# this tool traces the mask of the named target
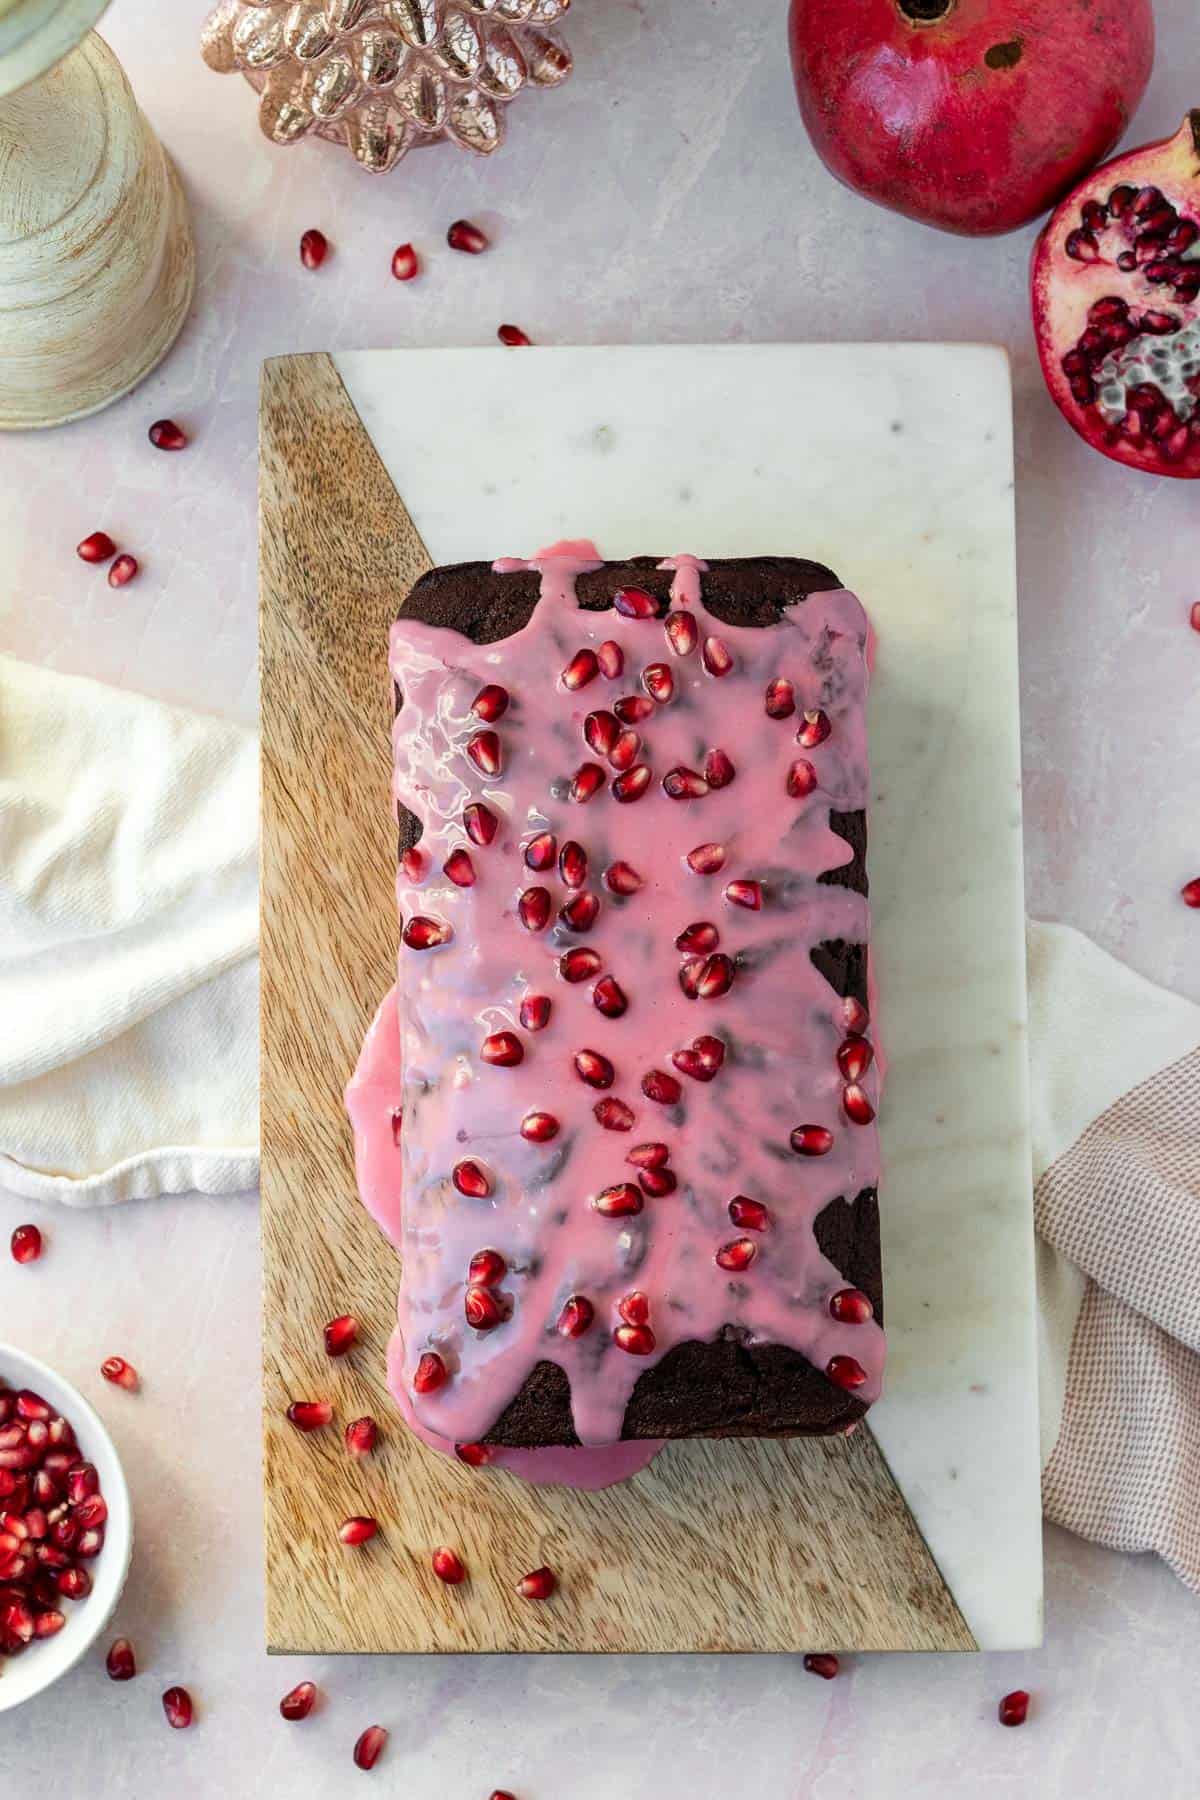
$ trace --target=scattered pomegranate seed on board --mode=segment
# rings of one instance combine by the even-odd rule
[[[14,1229],[11,1239],[11,1255],[18,1264],[26,1265],[39,1259],[43,1250],[43,1238],[38,1226],[31,1224],[23,1224]]]
[[[174,1730],[187,1729],[193,1722],[193,1703],[187,1690],[177,1685],[167,1689],[162,1696],[162,1705],[168,1723]]]
[[[314,1706],[317,1691],[314,1683],[306,1681],[299,1684],[287,1693],[280,1701],[279,1708],[282,1717],[286,1720],[293,1722],[302,1720],[309,1716]]]
[[[531,340],[521,328],[512,324],[501,324],[497,331],[497,337],[502,344],[508,347],[527,347],[531,345]]]
[[[139,564],[136,558],[126,553],[116,557],[109,569],[107,577],[108,583],[114,589],[122,587],[135,578],[139,571]]]
[[[838,1675],[840,1668],[839,1658],[835,1654],[823,1653],[812,1653],[804,1655],[803,1664],[805,1670],[827,1680],[833,1679]]]
[[[354,1744],[353,1759],[358,1768],[369,1771],[374,1767],[388,1740],[388,1732],[380,1726],[374,1725],[365,1729]]]
[[[106,1658],[106,1670],[110,1679],[117,1682],[123,1682],[133,1679],[137,1673],[133,1646],[128,1638],[118,1638],[109,1648]]]
[[[458,1585],[466,1581],[467,1571],[462,1561],[453,1549],[441,1546],[432,1553],[431,1564],[433,1572],[438,1579],[448,1585]]]
[[[1193,909],[1200,908],[1200,876],[1187,882],[1181,890],[1181,895],[1186,905]]]
[[[154,422],[149,428],[148,437],[151,444],[159,450],[170,452],[180,451],[187,447],[190,438],[174,420],[163,419]]]
[[[338,1529],[338,1536],[343,1545],[358,1546],[371,1540],[378,1532],[378,1521],[369,1516],[358,1515],[345,1518]]]
[[[318,229],[310,228],[303,233],[300,240],[300,258],[305,269],[314,270],[319,269],[326,260],[329,250],[329,244],[325,234]]]
[[[77,545],[76,552],[78,557],[86,563],[93,564],[107,561],[116,554],[116,545],[110,536],[102,531],[95,531],[87,536]]]
[[[355,1457],[361,1457],[370,1453],[375,1449],[378,1439],[378,1428],[375,1420],[368,1415],[348,1423],[345,1429],[345,1442],[348,1453]]]
[[[359,1326],[358,1321],[353,1315],[345,1314],[332,1319],[324,1327],[324,1344],[327,1355],[336,1358],[345,1355],[358,1340]]]
[[[410,243],[404,243],[397,247],[393,254],[391,265],[391,272],[396,280],[406,282],[415,278],[419,272],[420,264],[414,246]]]
[[[476,255],[490,248],[490,240],[480,228],[468,220],[460,219],[451,224],[447,232],[447,242],[450,248],[467,254]]]
[[[1030,1699],[1029,1693],[1023,1690],[1015,1690],[1001,1698],[998,1707],[998,1719],[1002,1725],[1013,1727],[1021,1725],[1026,1721]]]
[[[534,1600],[545,1600],[553,1594],[557,1586],[557,1578],[554,1572],[548,1567],[543,1566],[523,1576],[516,1586],[517,1593],[524,1598]]]
[[[328,1425],[332,1418],[332,1406],[327,1402],[294,1401],[287,1409],[287,1419],[301,1431],[310,1432]]]
[[[103,1361],[99,1369],[103,1377],[112,1384],[120,1386],[132,1392],[139,1387],[139,1376],[137,1370],[122,1357],[112,1356]]]

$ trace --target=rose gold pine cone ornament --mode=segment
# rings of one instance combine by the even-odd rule
[[[260,125],[271,142],[286,146],[312,134],[346,146],[366,170],[385,174],[412,148],[446,139],[480,155],[491,154],[504,139],[506,105],[524,86],[554,87],[571,72],[571,54],[552,29],[567,10],[568,0],[367,0],[221,0],[202,29],[205,62],[219,73],[241,73],[260,94]]]

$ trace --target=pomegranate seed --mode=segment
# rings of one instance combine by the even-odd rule
[[[620,733],[609,755],[610,765],[620,773],[628,771],[634,764],[641,750],[641,739],[633,729],[625,729]]]
[[[614,778],[612,789],[614,797],[621,803],[630,803],[640,798],[646,792],[652,778],[652,772],[646,764],[636,764]]]
[[[834,1679],[839,1674],[840,1664],[838,1656],[830,1653],[813,1653],[804,1655],[803,1664],[806,1671],[817,1675],[826,1680]]]
[[[295,1722],[305,1719],[312,1711],[316,1697],[316,1686],[310,1680],[299,1684],[287,1693],[280,1702],[279,1709],[282,1717],[289,1722]]]
[[[420,885],[425,879],[429,870],[429,860],[425,852],[417,847],[412,847],[404,851],[401,858],[401,869],[407,880],[415,885]]]
[[[807,750],[818,746],[830,737],[832,728],[830,720],[824,711],[805,711],[803,717],[804,721],[796,735],[796,742]]]
[[[638,892],[644,884],[643,879],[629,863],[618,860],[605,869],[604,880],[610,891],[625,896],[630,896]]]
[[[560,1335],[573,1339],[578,1338],[585,1334],[594,1322],[595,1313],[592,1303],[583,1295],[571,1295],[565,1302],[558,1318],[556,1328]]]
[[[355,1744],[353,1752],[353,1759],[356,1766],[367,1771],[373,1769],[388,1740],[388,1733],[384,1727],[372,1725],[362,1732]],[[486,243],[479,248],[486,247]]]
[[[603,769],[594,763],[584,762],[576,771],[569,786],[568,795],[572,802],[582,804],[587,802],[604,786],[606,778]]]
[[[474,886],[476,879],[476,873],[470,854],[463,848],[459,847],[451,853],[443,865],[443,873],[457,886],[467,888]]]
[[[720,1268],[733,1272],[741,1272],[748,1268],[757,1256],[758,1246],[749,1238],[740,1238],[724,1245],[715,1254],[715,1261]]]
[[[695,874],[709,874],[717,872],[723,867],[726,855],[725,847],[718,843],[706,843],[697,846],[687,854],[686,861]]]
[[[17,1393],[15,1407],[17,1418],[27,1421],[46,1422],[52,1417],[52,1410],[47,1402],[39,1395],[31,1389],[22,1389]]]
[[[1191,628],[1200,634],[1200,601],[1196,601],[1192,605],[1190,609],[1189,617]],[[82,545],[79,552],[82,554]]]
[[[471,704],[470,710],[485,723],[494,723],[507,711],[509,704],[509,694],[505,688],[497,684],[486,684],[476,695]]]
[[[519,1017],[522,1027],[528,1031],[533,1032],[545,1029],[551,1016],[552,1002],[548,997],[542,995],[527,993],[522,1000]]]
[[[602,673],[607,680],[614,680],[620,677],[624,669],[624,654],[621,646],[612,640],[606,640],[597,649],[597,659]]]
[[[763,891],[760,882],[752,880],[738,880],[728,883],[724,890],[724,897],[728,903],[756,911],[761,910],[763,899]]]
[[[873,1318],[873,1309],[871,1301],[865,1293],[853,1287],[848,1287],[835,1292],[831,1297],[829,1303],[829,1312],[834,1319],[842,1323],[861,1324],[868,1322]]]
[[[520,1041],[512,1032],[503,1031],[486,1037],[480,1048],[480,1059],[493,1066],[509,1067],[519,1065],[524,1059],[524,1048]]]
[[[682,1095],[682,1087],[678,1080],[662,1070],[655,1069],[647,1072],[642,1078],[641,1087],[643,1094],[649,1099],[659,1104],[670,1106],[678,1103]]]
[[[560,877],[566,886],[574,890],[582,887],[586,881],[588,869],[588,858],[581,845],[573,840],[569,840],[563,844],[558,860]]]
[[[561,923],[570,930],[582,934],[592,930],[600,910],[600,902],[597,896],[590,892],[579,892],[561,908],[558,916]]]
[[[467,1287],[464,1299],[464,1312],[468,1325],[479,1331],[490,1331],[505,1321],[506,1314],[503,1305],[488,1289],[480,1287]]]
[[[1191,908],[1200,908],[1200,876],[1187,882],[1181,890],[1181,895],[1186,905]]]
[[[858,1035],[851,1035],[839,1046],[836,1058],[839,1070],[847,1082],[857,1083],[870,1067],[873,1060],[873,1048],[869,1041]]]
[[[667,1145],[656,1141],[652,1141],[633,1146],[626,1156],[626,1161],[641,1169],[661,1169],[668,1162],[670,1153]]]
[[[788,795],[794,798],[805,798],[815,790],[818,784],[817,774],[812,764],[804,759],[799,759],[791,764],[787,774],[786,787]]]
[[[866,1383],[868,1375],[856,1359],[845,1355],[834,1355],[827,1364],[825,1372],[830,1381],[844,1390],[851,1391],[860,1387]]]
[[[467,1466],[474,1468],[485,1466],[492,1461],[492,1452],[488,1447],[480,1443],[460,1443],[455,1446],[456,1457]]]
[[[135,578],[139,571],[138,560],[131,555],[126,553],[117,557],[110,566],[107,577],[108,583],[114,589],[121,588]]]
[[[592,1198],[591,1207],[605,1217],[620,1217],[641,1213],[644,1203],[643,1196],[638,1186],[632,1183],[619,1183],[602,1190]]]
[[[638,1180],[643,1192],[649,1197],[659,1198],[668,1196],[676,1191],[678,1183],[676,1175],[668,1168],[642,1170],[639,1174]]]
[[[187,1690],[177,1685],[167,1689],[162,1696],[162,1704],[167,1721],[171,1728],[178,1730],[189,1728],[193,1719],[193,1703]]]
[[[631,1108],[624,1102],[616,1098],[608,1097],[594,1104],[593,1113],[598,1123],[606,1130],[625,1132],[631,1130],[635,1120],[635,1116]]]
[[[332,1357],[340,1357],[346,1354],[357,1341],[359,1332],[359,1323],[353,1315],[345,1314],[334,1318],[324,1326],[324,1343],[327,1354]]]
[[[729,991],[734,980],[735,968],[731,959],[721,952],[708,957],[698,979],[697,989],[699,998],[712,998],[721,997]]]
[[[451,224],[447,232],[447,243],[452,249],[475,256],[490,248],[490,240],[480,227],[465,219],[459,219]]]
[[[668,664],[658,662],[647,665],[642,672],[642,684],[649,696],[659,704],[667,704],[674,698],[674,676]]]
[[[796,1127],[790,1134],[791,1147],[797,1154],[808,1157],[822,1156],[829,1153],[833,1144],[833,1134],[824,1127],[814,1124],[806,1124]]]
[[[863,1125],[869,1124],[875,1117],[875,1110],[863,1088],[856,1083],[852,1083],[844,1088],[842,1098],[844,1111],[849,1119],[856,1124]]]
[[[402,941],[409,949],[424,950],[443,946],[453,938],[453,929],[450,923],[422,915],[413,915],[407,922],[402,933]]]
[[[378,1429],[376,1421],[369,1415],[350,1422],[345,1429],[345,1442],[347,1451],[351,1456],[359,1458],[369,1454],[375,1449],[378,1439]]]
[[[638,1289],[621,1298],[617,1303],[617,1310],[621,1318],[629,1325],[643,1326],[649,1323],[649,1302],[647,1296]]]
[[[84,1500],[99,1492],[99,1477],[94,1465],[86,1462],[75,1462],[67,1469],[67,1496],[71,1506],[77,1506]]]
[[[775,719],[788,717],[795,712],[795,701],[793,683],[783,678],[778,678],[769,683],[765,691],[765,709],[768,716]]]
[[[488,1197],[492,1191],[492,1184],[485,1170],[473,1159],[465,1159],[456,1164],[452,1172],[453,1184],[458,1191],[468,1197],[480,1199]]]
[[[695,1040],[692,1045],[672,1053],[672,1061],[681,1073],[702,1082],[711,1081],[719,1070],[724,1059],[725,1047],[721,1040],[710,1037],[702,1037]]]
[[[413,1390],[420,1394],[429,1394],[437,1391],[448,1381],[449,1373],[442,1357],[436,1352],[428,1351],[420,1357],[413,1378]]]
[[[611,1087],[615,1078],[615,1070],[611,1061],[601,1054],[589,1049],[584,1049],[575,1053],[573,1060],[577,1075],[587,1084],[596,1088],[605,1089]]]
[[[149,441],[155,448],[169,452],[182,451],[188,444],[189,438],[175,421],[168,419],[155,421],[150,427],[148,433]]]
[[[576,691],[591,682],[599,672],[599,663],[596,655],[589,647],[578,650],[559,676],[563,686],[570,691]]]
[[[43,1640],[55,1635],[63,1628],[66,1622],[64,1615],[56,1609],[48,1609],[34,1614],[34,1639]]]
[[[464,809],[463,822],[468,835],[474,843],[482,847],[490,845],[494,839],[498,828],[497,816],[482,802],[473,802]]]
[[[95,531],[84,538],[76,547],[77,556],[86,563],[93,564],[107,561],[116,554],[116,545],[110,536],[102,531]]]
[[[648,1326],[623,1323],[614,1330],[613,1337],[618,1347],[629,1354],[637,1356],[647,1356],[653,1353],[656,1346],[654,1334]]]
[[[505,323],[498,326],[497,335],[500,342],[507,347],[527,347],[531,346],[531,340],[521,328],[513,324]]]
[[[852,1035],[863,1035],[869,1024],[869,1016],[866,1008],[854,996],[847,996],[843,998],[841,1007],[842,1021],[848,1033]]]
[[[770,1214],[765,1206],[745,1196],[738,1196],[730,1201],[728,1211],[732,1222],[740,1228],[761,1231],[768,1230],[770,1223]]]
[[[634,695],[621,698],[614,702],[613,710],[622,725],[631,726],[644,723],[653,716],[656,710],[655,703],[647,695]]]
[[[454,1550],[448,1547],[440,1547],[432,1552],[431,1565],[433,1572],[439,1580],[448,1585],[459,1585],[465,1581],[467,1572],[464,1564]]]
[[[576,947],[564,953],[559,962],[559,973],[565,981],[571,984],[577,984],[599,973],[603,961],[597,952],[589,948]]]
[[[1022,1690],[1015,1690],[1002,1697],[998,1706],[998,1719],[1001,1724],[1010,1727],[1016,1727],[1026,1722],[1030,1700],[1029,1692]]]
[[[698,999],[699,979],[705,964],[705,957],[697,956],[688,959],[682,964],[678,972],[679,985],[689,999]]]
[[[692,799],[705,796],[708,792],[708,784],[703,775],[684,766],[677,766],[668,771],[662,782],[663,790],[672,798],[678,800]]]
[[[549,923],[552,906],[552,897],[549,890],[539,885],[523,891],[519,897],[517,909],[520,920],[525,929],[535,933],[543,931]]]
[[[723,749],[715,748],[708,752],[705,763],[704,777],[710,789],[722,789],[734,780],[736,772],[735,767],[728,755]]]
[[[616,610],[623,616],[634,619],[647,619],[657,617],[660,603],[646,591],[634,588],[621,588],[614,594],[613,603]]]
[[[522,1119],[520,1130],[523,1137],[532,1142],[549,1142],[557,1136],[560,1128],[558,1120],[550,1113],[539,1111],[531,1111]]]
[[[628,1000],[623,990],[613,977],[606,976],[597,982],[592,990],[592,999],[595,1006],[604,1016],[615,1018],[620,1017],[628,1010]]]
[[[56,1577],[56,1585],[60,1595],[73,1600],[83,1599],[91,1592],[92,1584],[91,1578],[86,1570],[75,1567],[61,1569]]]
[[[495,776],[500,773],[502,761],[501,747],[498,734],[489,730],[475,734],[467,743],[467,753],[471,760],[482,773],[489,776]]]
[[[288,1407],[286,1416],[291,1423],[302,1431],[309,1432],[328,1426],[332,1418],[332,1405],[324,1401],[317,1402],[295,1401]]]
[[[733,669],[733,658],[728,648],[722,640],[713,635],[705,639],[702,651],[703,666],[709,674],[715,677],[723,677]]]
[[[709,921],[697,921],[688,925],[675,939],[675,948],[681,952],[692,954],[706,954],[716,948],[719,942],[719,934],[716,926]]]
[[[98,1555],[103,1546],[105,1533],[101,1526],[89,1526],[81,1531],[75,1546],[75,1555],[82,1559],[90,1559]],[[104,1507],[104,1502],[100,1499],[99,1504]],[[108,1511],[105,1505],[105,1516]]]
[[[583,729],[585,741],[595,754],[608,757],[621,733],[621,726],[614,714],[606,710],[592,711],[586,716]]]
[[[543,1566],[523,1576],[516,1586],[517,1593],[524,1598],[538,1601],[548,1599],[554,1592],[557,1585],[557,1578],[551,1569]]]
[[[300,258],[305,268],[315,270],[321,267],[328,255],[329,245],[325,234],[315,228],[310,228],[303,233],[300,240]]]
[[[338,1537],[343,1545],[355,1547],[369,1541],[375,1536],[378,1530],[378,1521],[371,1517],[358,1515],[345,1518],[338,1529]]]
[[[106,1658],[106,1671],[111,1680],[119,1682],[128,1681],[136,1676],[136,1663],[132,1643],[126,1638],[118,1638],[109,1648]]]
[[[35,1224],[25,1224],[14,1228],[11,1239],[11,1255],[18,1264],[26,1265],[39,1259],[43,1249],[42,1233]]]
[[[415,278],[419,272],[419,258],[411,242],[399,245],[394,252],[391,263],[391,272],[396,280],[406,282]]]
[[[677,610],[669,613],[663,623],[671,649],[678,657],[694,652],[698,642],[698,628],[694,617],[686,611]]]
[[[112,1356],[100,1364],[100,1372],[107,1381],[131,1391],[137,1390],[139,1383],[138,1371],[124,1359],[118,1356]]]

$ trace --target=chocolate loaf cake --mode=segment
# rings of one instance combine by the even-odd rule
[[[403,1063],[403,1379],[421,1425],[457,1442],[536,1447],[706,1435],[828,1434],[852,1426],[879,1391],[883,1354],[875,1112],[879,1078],[868,1033],[866,615],[827,567],[795,558],[602,562],[590,545],[570,544],[523,563],[467,564],[433,570],[408,595],[391,636],[401,932],[398,1000]]]

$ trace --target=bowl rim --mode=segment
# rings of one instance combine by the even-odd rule
[[[109,1511],[103,1555],[115,1558],[105,1571],[105,1580],[114,1582],[108,1602],[94,1607],[86,1604],[68,1614],[67,1625],[56,1638],[45,1640],[41,1648],[47,1651],[44,1676],[38,1677],[42,1659],[32,1645],[27,1658],[0,1660],[0,1714],[46,1691],[81,1660],[109,1624],[124,1589],[132,1557],[134,1533],[132,1503],[124,1470],[116,1445],[96,1410],[75,1385],[48,1364],[14,1344],[0,1340],[0,1376],[9,1386],[28,1386],[42,1391],[60,1407],[82,1440],[101,1446],[106,1466],[102,1489]]]

